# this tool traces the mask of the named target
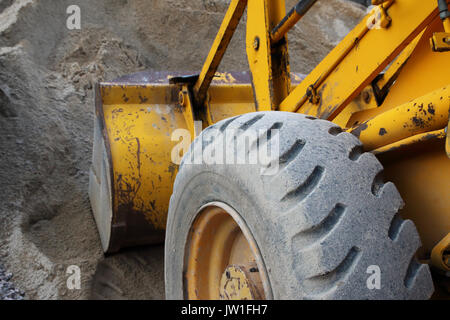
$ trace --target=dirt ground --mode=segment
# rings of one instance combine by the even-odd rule
[[[93,118],[93,84],[97,81],[114,79],[119,76],[143,70],[191,71],[200,69],[221,22],[229,1],[221,0],[99,0],[95,1],[79,0],[0,0],[0,262],[12,276],[11,280],[17,288],[24,291],[26,299],[85,299],[92,298],[164,299],[163,246],[127,250],[112,256],[104,257],[90,207],[87,190],[92,148]],[[364,15],[366,9],[358,4],[341,0],[329,0],[318,3],[289,35],[292,72],[308,73]],[[245,24],[241,23],[221,66],[221,70],[233,71],[248,70],[245,53]],[[74,4],[81,8],[81,30],[66,29],[67,7]],[[66,269],[72,264],[81,267],[81,290],[68,290]],[[294,5],[296,0],[288,0],[287,7]]]

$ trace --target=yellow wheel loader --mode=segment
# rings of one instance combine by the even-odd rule
[[[165,283],[167,299],[421,299],[450,297],[450,140],[448,131],[450,102],[450,14],[448,0],[374,0],[372,10],[328,55],[311,73],[304,77],[290,71],[287,33],[317,1],[302,0],[287,13],[284,0],[232,0],[201,72],[194,75],[166,72],[143,72],[97,85],[94,153],[89,188],[91,203],[104,251],[110,253],[131,246],[165,242]],[[246,45],[249,73],[217,73],[222,58],[245,9],[247,13]]]

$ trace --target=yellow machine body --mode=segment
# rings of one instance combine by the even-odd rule
[[[315,1],[308,1],[308,7],[297,7],[285,17],[284,1],[266,0],[233,0],[200,75],[188,77],[175,73],[142,73],[98,85],[96,107],[96,134],[90,191],[92,204],[105,251],[112,252],[126,246],[163,241],[167,212],[178,165],[173,159],[188,150],[176,146],[189,144],[201,130],[223,119],[250,112],[271,110],[303,113],[334,122],[361,139],[366,150],[375,153],[384,165],[386,178],[395,182],[406,203],[401,215],[415,222],[423,241],[422,259],[434,261],[442,270],[442,255],[449,249],[450,215],[450,170],[448,129],[450,104],[450,50],[446,49],[446,39],[450,39],[449,20],[441,20],[437,1],[405,0],[381,1],[308,76],[291,74],[289,65],[287,32],[306,12]],[[245,8],[247,8],[247,54],[251,73],[217,73],[217,68]],[[180,129],[189,132],[188,136],[178,134]],[[439,244],[440,250],[432,250]],[[200,128],[195,121],[201,121]]]

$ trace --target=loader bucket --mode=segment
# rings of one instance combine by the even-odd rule
[[[91,204],[103,247],[105,252],[114,252],[124,247],[163,242],[169,201],[179,165],[171,160],[172,149],[181,142],[176,139],[172,142],[172,133],[178,129],[189,129],[182,108],[179,104],[179,85],[169,83],[169,78],[182,76],[181,74],[157,72],[142,72],[110,82],[99,83],[96,89],[95,126],[93,156],[93,163],[90,173],[89,193]],[[209,104],[214,104],[207,125],[235,115],[255,111],[250,78],[247,73],[220,75],[213,83],[209,92]]]
[[[177,94],[172,86],[162,83],[151,74],[145,75],[141,74],[126,78],[122,78],[110,83],[101,83],[97,86],[95,114],[93,161],[90,177],[89,192],[94,215],[99,231],[104,252],[114,252],[125,246],[162,241],[164,232],[165,220],[159,212],[166,212],[176,168],[170,161],[170,151],[173,144],[170,138],[170,132],[175,128],[182,128],[186,126],[181,112],[176,106]]]

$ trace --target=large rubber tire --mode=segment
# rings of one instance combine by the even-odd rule
[[[268,275],[272,293],[274,299],[428,299],[434,290],[428,265],[417,262],[415,254],[421,243],[413,221],[400,219],[398,211],[404,204],[393,182],[382,183],[382,166],[373,154],[362,152],[362,144],[355,136],[344,132],[333,123],[298,114],[279,112],[262,112],[248,114],[220,122],[204,131],[194,142],[182,161],[170,203],[166,235],[165,258],[166,299],[184,299],[183,276],[185,248],[190,228],[200,208],[210,202],[219,201],[227,204],[237,211],[246,223],[260,250]],[[185,163],[195,148],[201,144],[205,145],[214,144],[224,131],[238,128],[249,130],[268,130],[272,128],[280,128],[280,169],[275,176],[260,175],[259,165],[214,165]],[[373,269],[377,265],[381,273],[381,288],[369,289],[367,283]],[[236,152],[236,148],[231,144],[226,146],[226,152]]]

